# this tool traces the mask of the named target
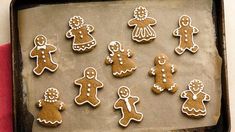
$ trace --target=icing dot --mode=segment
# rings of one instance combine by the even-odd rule
[[[44,54],[44,51],[42,51],[42,54]]]
[[[162,77],[166,77],[166,74],[162,74]]]
[[[122,61],[122,58],[119,58],[119,61]]]
[[[189,39],[185,39],[185,42],[189,41],[187,40]]]
[[[42,58],[45,58],[45,55],[43,55]]]
[[[88,88],[87,91],[90,91],[90,88]]]
[[[117,54],[118,57],[120,57],[120,54]]]
[[[43,62],[46,62],[46,60],[43,60]]]
[[[163,82],[166,83],[166,79],[163,79]]]
[[[164,69],[160,70],[163,72],[166,70]]]
[[[189,35],[185,34],[185,38],[186,37]]]
[[[92,85],[89,83],[88,86],[89,87]]]
[[[83,32],[79,31],[80,34]]]
[[[90,96],[90,93],[87,93],[87,96]]]
[[[187,30],[184,30],[185,33],[187,33]]]
[[[120,62],[121,66],[123,63],[124,62]]]
[[[193,95],[193,100],[196,100],[197,99],[197,95]]]

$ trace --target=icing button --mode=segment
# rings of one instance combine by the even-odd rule
[[[92,84],[88,83],[88,87],[91,87],[91,85]]]
[[[163,82],[166,83],[166,79],[163,79]]]
[[[162,77],[166,77],[166,74],[162,74]]]
[[[164,69],[160,70],[163,72],[166,70]]]

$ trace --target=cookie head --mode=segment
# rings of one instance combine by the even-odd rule
[[[45,45],[47,42],[47,38],[43,35],[37,35],[34,40],[35,45],[40,46]]]
[[[48,88],[44,94],[44,100],[47,102],[56,102],[59,98],[59,93],[57,89],[53,88]]]
[[[120,87],[118,90],[118,94],[120,98],[126,98],[130,96],[130,91],[128,87],[124,86]]]
[[[82,19],[80,16],[72,16],[74,17],[70,18],[69,22],[69,26],[72,28],[77,28],[81,27],[84,23],[83,17]]]
[[[148,12],[146,8],[141,6],[140,6],[134,10],[134,17],[138,19],[139,20],[143,20],[147,18],[148,14]]]
[[[108,49],[112,52],[117,52],[121,50],[121,44],[117,41],[113,41],[109,44]]]
[[[89,68],[85,69],[84,74],[86,78],[91,79],[95,79],[97,77],[97,73],[95,69],[91,67],[87,67]]]
[[[158,65],[163,65],[167,62],[168,58],[165,54],[161,54],[155,58],[155,65],[160,64]]]
[[[189,83],[188,87],[190,91],[191,90],[193,93],[197,93],[202,91],[204,87],[203,83],[199,80],[195,80],[197,79],[193,80]]]
[[[189,26],[191,23],[191,18],[189,16],[185,15],[184,15],[180,17],[180,21],[179,22],[180,26],[184,26],[182,27]]]

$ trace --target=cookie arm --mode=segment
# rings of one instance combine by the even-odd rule
[[[121,107],[121,100],[119,99],[115,102],[114,107],[116,109],[117,109]]]
[[[68,38],[72,38],[73,37],[71,29],[66,33],[66,37]]]
[[[208,94],[204,93],[205,95],[203,100],[206,101],[210,101],[210,96]]]
[[[96,87],[98,88],[102,88],[103,87],[103,83],[101,81],[97,80],[96,83]]]
[[[61,111],[65,110],[65,106],[63,102],[59,102],[59,108],[57,108]]]
[[[42,108],[43,106],[43,100],[39,100],[36,104],[36,105],[38,108]]]
[[[132,19],[128,21],[128,25],[131,26],[135,26],[136,25],[135,20],[136,19]]]
[[[155,67],[154,67],[150,69],[149,74],[151,76],[155,76],[156,75],[156,71]]]
[[[135,96],[132,97],[135,103],[139,102],[139,97]]]
[[[30,53],[30,57],[33,58],[37,56],[37,50],[35,46],[31,51]]]
[[[130,49],[127,49],[127,54],[128,58],[130,58],[134,55],[133,54]]]
[[[180,96],[182,98],[188,98],[187,93],[188,95],[188,91],[183,91]]]
[[[113,63],[113,59],[109,56],[107,56],[105,60],[105,64],[109,65]]]
[[[172,63],[171,68],[171,73],[175,73],[177,71],[174,65]]]
[[[173,33],[174,36],[180,36],[179,33],[179,28],[178,28],[174,30]]]
[[[74,81],[75,86],[76,85],[81,86],[82,84],[82,82],[83,78],[81,78]]]
[[[199,32],[199,29],[195,27],[193,27],[193,33],[196,34]]]
[[[150,25],[155,25],[157,22],[154,18],[148,17],[147,19]]]
[[[49,51],[54,52],[58,49],[53,45],[49,44],[48,43],[47,47]]]
[[[94,31],[94,27],[91,25],[86,25],[86,27],[88,31],[89,32],[93,32]]]

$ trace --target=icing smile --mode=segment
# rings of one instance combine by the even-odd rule
[[[182,22],[183,27],[184,26],[188,26],[189,22]]]
[[[158,60],[158,62],[160,65],[164,65],[166,61],[167,60]]]
[[[89,76],[88,74],[87,77],[88,79],[92,79],[96,76],[93,75]]]

